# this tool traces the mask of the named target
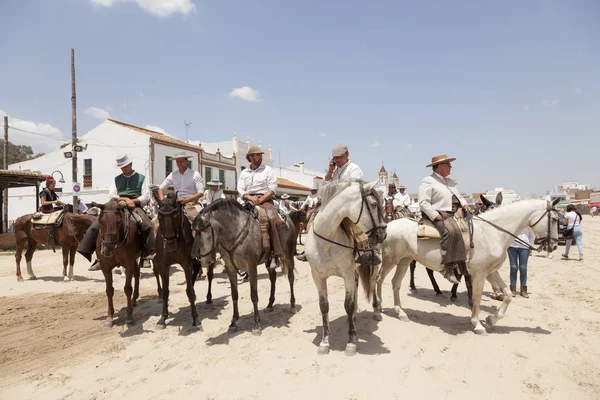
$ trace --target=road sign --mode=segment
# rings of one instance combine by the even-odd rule
[[[73,183],[73,187],[72,185],[73,191],[73,196],[78,196],[80,195],[81,187],[79,183]]]

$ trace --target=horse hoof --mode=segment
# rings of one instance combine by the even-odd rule
[[[479,328],[475,328],[474,333],[480,336],[487,336],[488,334],[488,333],[485,328],[481,327]]]
[[[126,324],[128,327],[132,327],[135,326],[135,323],[132,319],[131,321],[127,321]]]
[[[236,333],[238,331],[238,327],[236,326],[230,326],[228,329],[228,333],[233,334],[231,333]]]
[[[491,327],[495,325],[497,321],[492,315],[489,315],[486,319],[486,323]]]
[[[318,349],[318,354],[325,355],[325,354],[329,354],[330,348],[330,346],[329,345],[325,345],[321,344]]]
[[[158,298],[157,301],[158,303],[162,304],[163,302],[162,298]]]
[[[213,303],[212,299],[207,299],[206,302],[206,304],[213,304]]]
[[[415,287],[411,287],[408,289],[412,292],[416,292],[417,290],[417,288]]]
[[[18,282],[24,282],[24,280],[22,276],[18,276],[17,279]]]
[[[261,336],[262,332],[260,328],[256,328],[252,330],[252,335],[255,336]]]
[[[292,314],[296,314],[298,311],[296,306],[294,305],[290,307],[290,311]]]
[[[267,308],[266,306],[265,312],[269,312],[270,313],[274,311],[274,308],[272,306],[268,306]]]
[[[436,296],[443,295],[443,292],[439,291],[440,292],[436,292]]]
[[[38,278],[34,275],[30,275],[29,278],[29,280],[35,280]]]
[[[403,322],[409,322],[409,319],[407,315],[405,314],[399,314],[397,318]]]
[[[113,322],[105,322],[103,326],[105,327],[103,328],[112,328],[113,326]]]
[[[137,305],[137,301],[133,301],[132,304],[133,307],[136,307]]]
[[[357,350],[356,345],[352,343],[348,343],[345,349],[345,355],[348,356],[353,356],[357,354]]]
[[[166,328],[166,324],[157,323],[155,326],[155,330],[164,330]]]
[[[200,322],[197,322],[193,323],[192,327],[193,329],[198,331],[203,332],[203,328]]]
[[[450,300],[451,302],[455,302],[457,298],[456,296],[451,296]]]
[[[376,321],[382,321],[382,319],[383,319],[381,314],[379,313],[375,313],[377,314],[373,314],[373,319]]]
[[[67,276],[63,276],[63,282],[70,282],[71,280],[72,279]]]

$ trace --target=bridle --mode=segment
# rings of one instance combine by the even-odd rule
[[[128,216],[125,209],[121,210],[103,210],[102,215],[108,214],[109,215],[113,215],[119,213],[122,214],[123,228],[124,233],[121,241],[117,243],[118,239],[112,240],[105,240],[103,236],[112,237],[118,237],[119,231],[116,221],[116,218],[113,216],[107,222],[107,231],[105,235],[101,235],[101,253],[106,257],[111,257],[117,249],[121,247],[127,240],[130,228],[129,223]],[[111,255],[107,255],[107,254],[104,250],[104,246],[109,245],[114,246],[112,250],[113,250]]]
[[[176,232],[170,237],[166,237],[163,225],[159,223],[159,229],[162,234],[164,242],[170,242],[178,240],[183,227],[182,208],[179,204],[173,210],[167,211],[161,211],[160,208],[157,210],[159,215],[163,218],[167,217],[172,218],[175,214],[179,214],[180,220],[180,227],[173,230]]]
[[[385,220],[385,217],[381,209],[381,205],[379,200],[373,189],[366,191],[363,190],[363,183],[360,184],[361,196],[361,206],[357,220],[353,222],[356,226],[361,219],[363,213],[364,207],[368,197],[374,197],[377,205],[377,215],[380,220]],[[372,227],[369,231],[365,232],[371,241],[374,235],[384,232],[386,228],[385,222],[382,224],[377,223],[373,214],[373,213],[368,206],[369,212],[369,216],[371,220]],[[346,248],[354,250],[354,246],[349,246],[327,238],[317,233],[313,225],[313,233],[318,237],[330,243]]]

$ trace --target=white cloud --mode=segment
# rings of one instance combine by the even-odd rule
[[[18,145],[24,145],[31,146],[35,153],[46,153],[58,149],[61,144],[70,140],[65,137],[59,129],[47,123],[40,123],[31,121],[23,120],[9,116],[9,142]],[[0,122],[6,114],[3,110],[0,110]],[[3,127],[3,122],[0,123]]]
[[[160,17],[166,17],[176,13],[187,14],[195,11],[196,9],[195,4],[190,0],[90,0],[90,3],[95,6],[107,7],[109,8],[118,3],[134,3],[136,4],[145,11],[153,15]]]
[[[147,125],[143,128],[150,130],[163,134],[168,136],[173,137],[173,136],[168,133],[163,129],[160,127],[152,125]]]
[[[85,113],[90,115],[98,119],[104,120],[110,117],[110,113],[106,110],[95,107],[89,107],[84,110]]]
[[[244,87],[237,88],[233,90],[228,95],[232,97],[237,97],[244,100],[249,101],[256,102],[260,101],[260,96],[259,92],[247,86],[242,86]]]
[[[404,149],[406,150],[410,150],[414,147],[413,146],[412,144],[408,144],[404,146]]]
[[[542,100],[542,104],[546,106],[555,106],[559,104],[561,102],[558,100]]]
[[[525,111],[528,111],[531,107],[532,106],[528,104],[524,106]]]
[[[580,88],[576,88],[574,91],[578,94],[582,94],[583,92]]]
[[[326,137],[327,135],[327,133],[323,132],[319,132],[319,136],[322,138]]]
[[[376,141],[368,145],[368,147],[377,148],[375,147],[380,147],[380,142],[378,141]]]

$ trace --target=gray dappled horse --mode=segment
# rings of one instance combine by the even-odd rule
[[[196,218],[193,225],[196,235],[192,252],[192,257],[200,259],[203,265],[214,265],[216,252],[220,253],[225,265],[225,269],[230,281],[233,304],[233,316],[229,329],[230,333],[237,331],[239,318],[238,303],[237,273],[242,272],[248,272],[251,294],[251,299],[254,309],[254,321],[253,334],[257,335],[261,334],[260,319],[258,308],[257,275],[257,265],[266,263],[271,285],[271,289],[269,301],[266,311],[272,311],[275,298],[275,292],[276,270],[269,268],[271,261],[271,254],[263,252],[261,233],[259,223],[252,212],[243,207],[235,199],[220,199],[207,206]],[[290,308],[292,312],[296,312],[294,289],[294,254],[296,243],[296,231],[293,223],[290,218],[286,217],[280,232],[281,243],[284,253],[281,260],[282,273],[288,277],[291,292],[290,297]]]
[[[181,265],[184,271],[186,282],[186,292],[190,305],[192,316],[192,325],[202,330],[195,303],[196,298],[194,284],[201,271],[201,265],[199,261],[192,258],[191,253],[194,240],[190,223],[184,213],[182,205],[177,200],[176,193],[170,193],[162,200],[156,199],[158,206],[157,214],[159,225],[156,240],[156,255],[153,262],[155,274],[159,273],[162,281],[162,289],[157,275],[158,293],[162,299],[163,307],[161,317],[155,326],[159,329],[165,329],[168,313],[169,285],[169,276],[170,266],[175,263]]]

